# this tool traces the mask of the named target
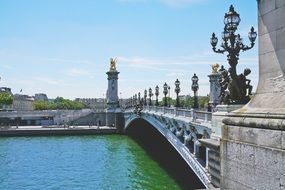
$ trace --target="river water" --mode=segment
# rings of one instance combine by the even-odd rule
[[[145,189],[158,190],[167,189],[174,190],[180,188],[176,181],[155,161],[133,140],[129,136],[111,135],[104,136],[85,136],[63,137],[28,137],[6,138],[0,138],[0,190],[16,190],[26,189],[28,190],[51,189],[55,190],[60,189],[78,189],[113,190],[138,189]]]

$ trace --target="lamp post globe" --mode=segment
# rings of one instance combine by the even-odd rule
[[[225,14],[224,19],[224,23],[226,27],[227,30],[235,32],[241,20],[239,15],[234,9],[233,5],[231,5],[229,9],[229,12]]]
[[[179,100],[180,86],[180,81],[178,79],[175,81],[175,85],[176,99],[176,107],[179,107],[180,105]]]
[[[164,102],[164,105],[166,108],[167,104],[167,98],[168,90],[168,86],[166,82],[165,83],[163,86]]]
[[[159,106],[158,99],[159,93],[159,89],[158,84],[155,88],[155,92],[156,100],[155,106]]]

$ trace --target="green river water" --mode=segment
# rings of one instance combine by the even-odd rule
[[[24,189],[30,190],[53,189],[51,190],[72,189],[118,190],[133,189],[141,189],[160,190],[167,189],[171,190],[180,189],[176,181],[155,161],[133,140],[129,136],[111,135],[104,136],[85,136],[63,137],[32,137],[0,138],[0,190],[19,190]]]

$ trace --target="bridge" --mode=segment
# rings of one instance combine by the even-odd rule
[[[145,106],[141,113],[136,113],[131,110],[120,111],[118,96],[118,72],[115,66],[111,67],[108,76],[107,111],[98,117],[99,113],[88,112],[76,115],[62,113],[61,121],[71,118],[80,124],[91,122],[96,118],[108,126],[114,126],[127,134],[136,131],[142,132],[149,127],[153,129],[173,147],[205,188],[220,187],[224,189],[285,189],[285,127],[284,123],[285,117],[285,78],[285,59],[284,55],[285,49],[284,37],[285,19],[285,3],[281,0],[258,0],[258,6],[260,35],[259,33],[260,44],[259,60],[260,74],[260,81],[256,93],[247,105],[225,105],[222,110],[213,113],[191,109],[190,110],[177,108]],[[28,113],[8,113],[4,118],[24,118],[35,117]],[[52,112],[38,112],[38,117],[56,118],[56,114]],[[212,44],[216,44],[214,34]],[[212,79],[210,85],[214,84]],[[150,96],[150,103],[152,94]]]
[[[137,127],[142,120],[151,126],[167,140],[177,152],[184,160],[188,166],[196,175],[205,188],[213,188],[213,186],[209,171],[209,149],[202,145],[199,141],[199,139],[205,139],[210,138],[211,132],[211,120],[212,114],[211,112],[201,111],[193,109],[182,109],[176,108],[162,107],[146,106],[143,110],[141,114],[136,114],[130,110],[126,110],[125,115],[125,124],[124,131],[128,134],[129,129]]]

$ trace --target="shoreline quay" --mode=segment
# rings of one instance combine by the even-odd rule
[[[117,128],[104,126],[96,127],[98,126],[23,126],[15,127],[17,126],[13,126],[11,127],[1,127],[0,130],[0,137],[11,137],[32,136],[66,136],[87,135],[101,135],[114,134],[118,134],[118,132]]]

